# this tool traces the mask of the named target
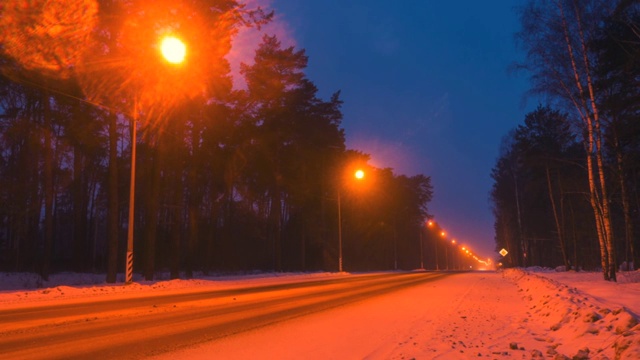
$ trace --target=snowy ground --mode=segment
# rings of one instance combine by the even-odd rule
[[[353,304],[347,305],[228,337],[190,349],[179,349],[156,359],[208,359],[213,358],[236,359],[258,358],[297,359],[513,359],[640,359],[640,272],[619,273],[619,283],[604,282],[600,273],[557,272],[541,269],[511,269],[500,272],[479,272],[462,274]],[[104,275],[72,274],[53,275],[50,282],[42,283],[32,274],[0,274],[0,307],[5,309],[27,305],[63,303],[83,300],[89,298],[147,296],[157,293],[197,291],[206,288],[225,288],[348,276],[344,273],[286,274],[256,274],[243,276],[203,277],[192,280],[138,281],[128,286],[104,284]]]

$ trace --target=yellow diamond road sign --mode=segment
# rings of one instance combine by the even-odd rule
[[[505,256],[509,253],[508,252],[507,250],[503,248],[503,249],[500,250],[499,253],[501,255],[504,257]]]

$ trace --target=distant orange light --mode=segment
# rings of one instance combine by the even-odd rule
[[[451,242],[452,244],[456,244],[456,240],[454,239],[452,239]]]
[[[428,226],[431,227],[434,225],[433,221],[429,220],[427,223]]]
[[[354,175],[355,177],[355,178],[359,179],[363,179],[365,175],[364,171],[359,169],[359,170],[356,171]]]
[[[443,230],[441,233],[442,238],[443,237],[447,236],[446,235],[446,234]]]

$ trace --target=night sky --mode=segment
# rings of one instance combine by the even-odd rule
[[[420,173],[431,177],[434,188],[434,199],[429,205],[430,212],[450,236],[468,245],[481,257],[495,257],[493,219],[488,198],[492,183],[490,173],[497,157],[501,139],[511,129],[521,123],[527,111],[538,104],[524,98],[528,87],[528,74],[514,74],[509,71],[510,64],[522,60],[523,54],[518,50],[513,37],[520,24],[515,9],[522,1],[464,1],[408,0],[393,2],[374,0],[339,0],[305,1],[273,0],[268,6],[276,11],[276,20],[264,31],[278,35],[284,45],[306,50],[309,60],[306,74],[318,87],[322,98],[326,99],[340,89],[343,102],[343,123],[348,147],[368,153],[372,156],[372,165],[381,168],[392,167],[395,173],[411,176]]]

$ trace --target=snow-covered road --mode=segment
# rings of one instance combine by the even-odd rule
[[[9,309],[0,308],[0,358],[5,359],[63,359],[83,357],[105,359],[137,359],[186,347],[292,319],[410,287],[436,281],[456,275],[452,273],[407,272],[392,272],[379,274],[367,274],[329,279],[224,289],[215,289],[167,293],[159,292],[123,297],[119,299],[101,298],[88,298],[69,304],[55,304],[43,305],[35,303]]]
[[[517,342],[522,346],[528,347],[533,344],[526,328],[522,326],[521,318],[526,317],[527,307],[513,285],[496,273],[465,273],[405,290],[286,322],[219,340],[198,347],[163,356],[157,359],[264,359],[458,359],[464,359],[513,353],[509,346],[510,342]],[[537,328],[531,331],[540,332],[535,323],[525,324]]]
[[[353,304],[204,344],[198,347],[160,356],[155,360],[220,358],[229,359],[391,359],[530,359],[535,358],[570,359],[615,359],[617,348],[621,358],[640,359],[640,328],[628,312],[620,308],[609,308],[577,290],[537,275],[515,270],[503,272],[477,272],[467,273]]]
[[[159,355],[155,359],[332,359],[536,359],[640,359],[640,326],[636,317],[640,310],[640,272],[625,273],[618,283],[605,283],[597,273],[558,273],[512,269],[499,272],[474,272],[460,274],[382,295],[220,338],[184,349],[178,349]],[[0,289],[12,289],[0,291],[0,308],[18,307],[22,304],[53,304],[72,303],[86,297],[98,299],[116,299],[129,296],[192,292],[204,289],[221,289],[353,276],[349,274],[320,273],[289,275],[261,275],[248,277],[142,282],[127,286],[98,284],[84,285],[71,274],[63,275],[38,290],[17,290],[21,282],[26,289],[32,283],[26,278],[15,279],[15,275],[0,274]]]

